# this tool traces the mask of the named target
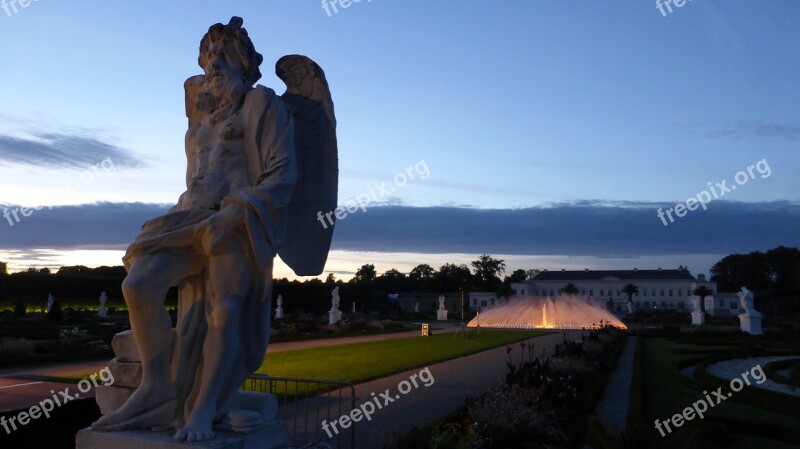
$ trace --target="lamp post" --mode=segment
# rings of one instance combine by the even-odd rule
[[[461,321],[463,324],[464,318],[464,297],[463,288],[460,288],[459,290],[461,294]]]

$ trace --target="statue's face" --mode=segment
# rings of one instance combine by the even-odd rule
[[[197,104],[198,109],[210,113],[217,111],[225,111],[225,107],[239,108],[248,88],[245,83],[245,71],[242,61],[233,44],[214,42],[209,45],[206,51],[201,53],[200,64],[205,73],[204,88],[198,97]]]
[[[245,76],[245,71],[241,60],[234,46],[230,43],[222,43],[216,42],[211,44],[206,52],[202,55],[201,60],[202,67],[209,82],[214,86],[218,86],[229,81],[243,81]]]

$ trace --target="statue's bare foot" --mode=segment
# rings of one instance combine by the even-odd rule
[[[175,433],[174,440],[177,442],[200,442],[213,439],[215,435],[212,429],[214,414],[213,408],[209,407],[198,407],[192,411],[185,425]]]
[[[154,426],[161,425],[172,418],[177,396],[177,392],[165,382],[141,384],[133,394],[118,410],[108,413],[92,424],[92,429],[98,431],[110,431],[140,429],[148,429]]]

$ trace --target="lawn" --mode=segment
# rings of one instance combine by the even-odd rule
[[[429,337],[413,337],[319,348],[315,348],[268,354],[258,372],[272,376],[289,377],[316,378],[349,381],[355,383],[371,380],[415,368],[423,367],[433,363],[457,358],[515,342],[529,339],[553,332],[548,330],[526,331],[493,330],[483,329],[478,336],[467,338],[454,338],[454,333],[440,334]]]
[[[637,373],[634,385],[639,385],[643,412],[639,423],[645,432],[651,432],[668,447],[688,447],[686,442],[694,432],[711,435],[726,436],[728,443],[725,447],[741,449],[762,447],[783,448],[798,447],[785,443],[794,439],[796,431],[800,426],[800,416],[796,413],[791,413],[793,401],[774,397],[751,388],[738,393],[722,404],[709,410],[703,421],[695,420],[662,440],[654,426],[655,419],[665,420],[702,398],[704,390],[713,391],[717,386],[701,378],[688,378],[680,373],[681,368],[701,361],[751,350],[746,347],[756,342],[760,349],[782,350],[787,341],[776,342],[778,347],[769,348],[769,342],[764,340],[754,340],[750,337],[734,338],[717,338],[714,344],[701,344],[695,339],[680,336],[671,338],[644,337],[641,355],[641,374]],[[760,435],[771,435],[784,442],[767,439]],[[730,343],[735,346],[724,346],[719,343]],[[724,438],[716,442],[722,443]],[[717,447],[710,445],[702,447]]]

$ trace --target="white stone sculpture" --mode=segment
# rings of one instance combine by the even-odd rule
[[[275,314],[275,318],[278,319],[282,319],[286,316],[284,316],[283,301],[282,295],[279,295],[276,301],[277,301],[277,306]]]
[[[106,292],[102,292],[99,298],[98,317],[105,318],[107,317],[107,305],[106,307],[107,300],[107,296]]]
[[[414,313],[419,313],[419,302],[417,302],[414,307]]]
[[[742,308],[745,312],[739,315],[741,331],[754,335],[760,335],[763,333],[762,324],[762,316],[754,307],[754,297],[752,291],[743,286],[738,294]]]
[[[439,307],[437,311],[437,320],[442,321],[446,321],[448,312],[445,306],[445,298],[442,294],[438,299],[439,303]]]
[[[627,304],[627,310],[629,315],[635,314],[634,313],[634,305],[632,301],[628,301]]]
[[[90,430],[79,433],[77,448],[92,446],[92,433],[109,447],[122,447],[108,439],[134,437],[111,431],[173,429],[175,441],[195,442],[215,439],[215,429],[272,439],[247,443],[247,447],[268,448],[285,445],[286,425],[269,422],[275,414],[238,390],[246,378],[262,365],[269,340],[274,257],[278,255],[298,276],[320,275],[326,262],[334,226],[322,227],[315,217],[318,211],[333,211],[337,204],[338,164],[334,110],[324,71],[307,56],[285,56],[276,63],[276,74],[287,84],[287,92],[279,97],[273,90],[253,84],[261,77],[259,66],[264,59],[255,49],[240,18],[234,16],[227,25],[214,24],[200,42],[199,63],[205,74],[191,77],[185,83],[188,130],[185,137],[187,160],[186,191],[166,215],[147,222],[123,259],[128,273],[122,289],[130,311],[131,328],[140,356],[143,381],[122,407],[101,417]],[[173,344],[170,315],[163,303],[171,286],[179,286],[178,322]]]
[[[46,313],[49,313],[55,301],[55,300],[52,294],[49,294],[47,300]]]
[[[691,314],[692,320],[692,325],[705,325],[705,313],[701,310],[700,303],[702,299],[700,297],[695,295],[690,297],[691,302],[693,307]]]
[[[329,325],[333,325],[341,321],[342,313],[339,309],[340,301],[339,292],[339,288],[338,286],[333,289],[332,294],[332,304],[331,309],[329,312]]]

